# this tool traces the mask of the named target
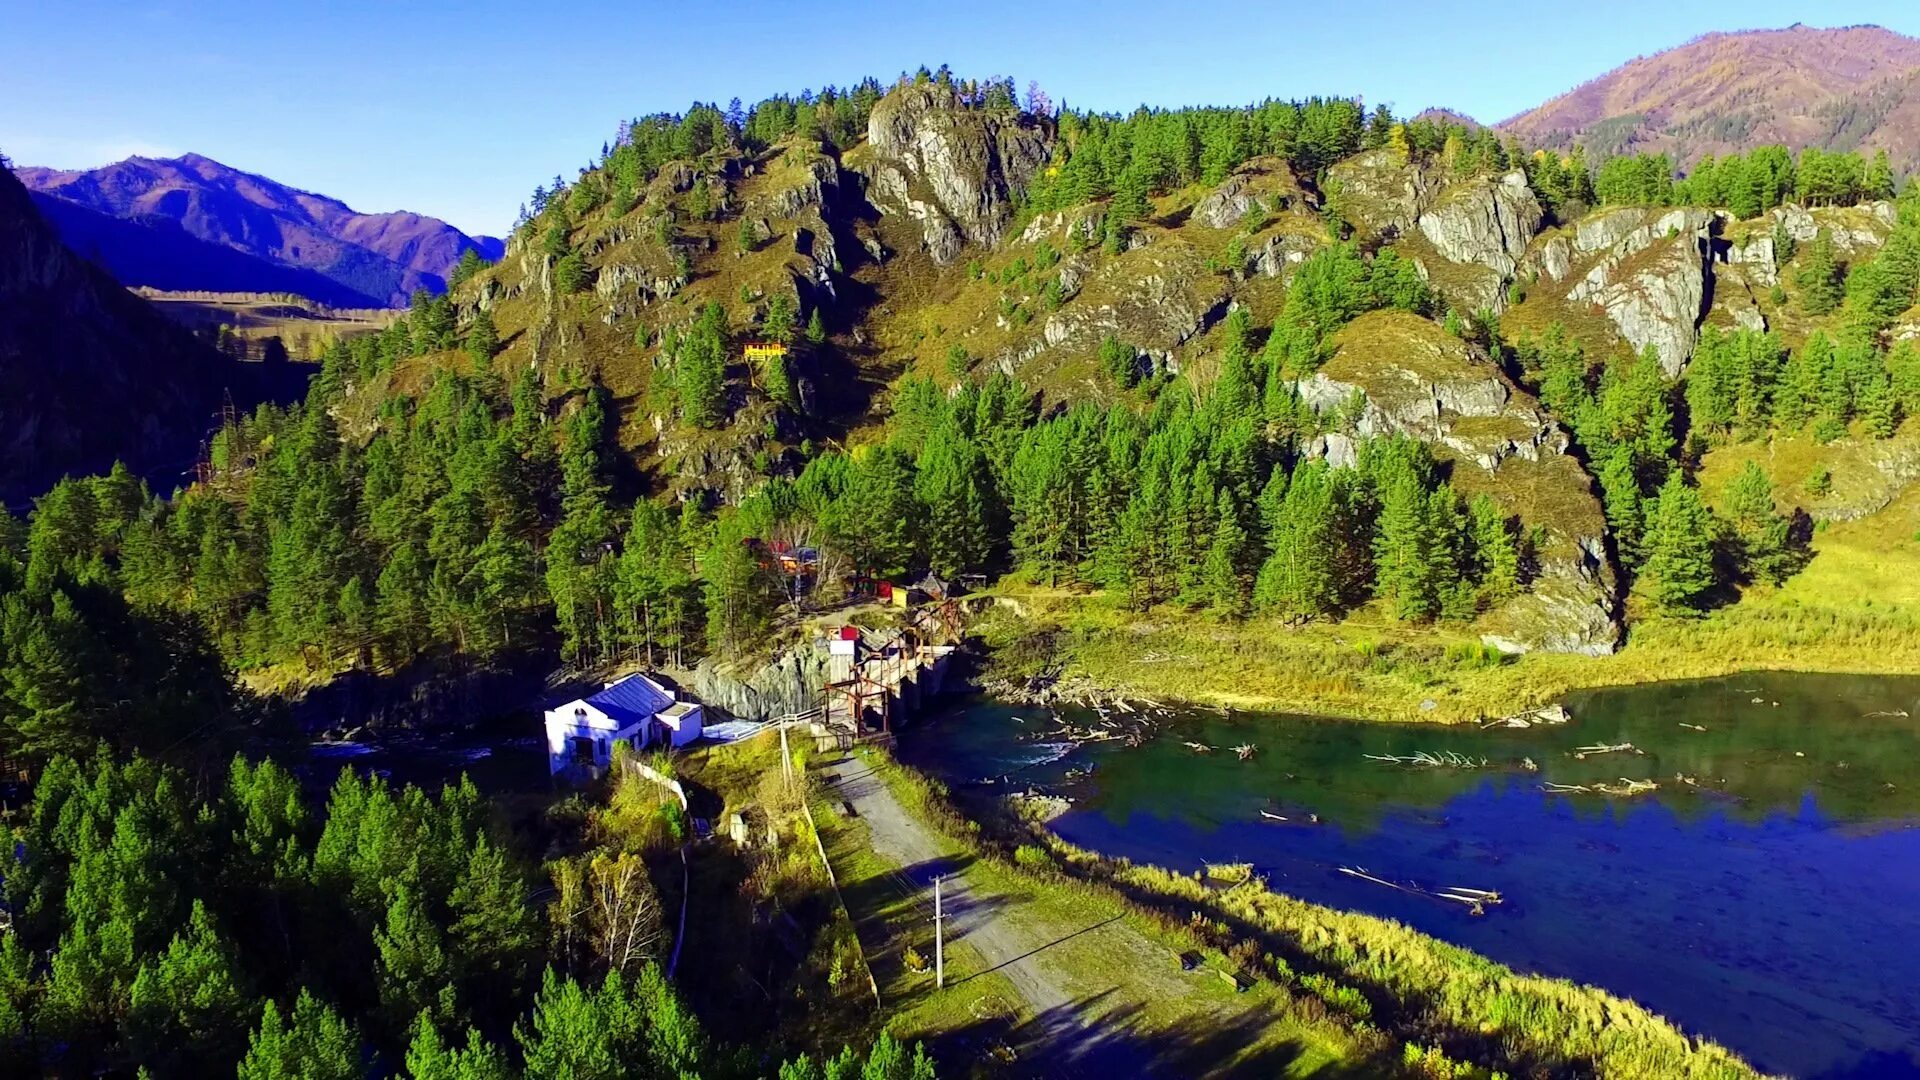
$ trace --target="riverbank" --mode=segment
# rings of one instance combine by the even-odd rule
[[[1210,875],[1192,877],[1101,856],[1067,844],[1038,823],[1017,818],[998,800],[974,797],[956,806],[943,784],[878,755],[869,763],[914,819],[937,828],[956,856],[1029,894],[1089,915],[1116,912],[1169,949],[1194,952],[1265,1000],[1274,1019],[1330,1034],[1327,1046],[1346,1046],[1346,1068],[1376,1075],[1484,1077],[1496,1070],[1507,1075],[1589,1075],[1626,1080],[1680,1078],[1734,1080],[1758,1075],[1735,1055],[1712,1043],[1690,1038],[1659,1015],[1604,991],[1565,980],[1526,975],[1386,919],[1340,911],[1274,893],[1245,867],[1215,867]]]
[[[1109,890],[1087,888],[1031,861],[1038,849],[1008,853],[950,806],[937,788],[883,754],[863,753],[820,766],[815,816],[885,1002],[890,1027],[901,1039],[929,1041],[947,1075],[1071,1075],[1170,1077],[1205,1075],[1320,1076],[1399,1075],[1403,1049],[1378,1030],[1329,1012],[1311,997],[1297,998],[1275,983],[1240,977],[1237,962],[1180,922],[1140,908]],[[942,879],[946,939],[945,987],[935,987],[932,896],[934,879]],[[1483,1080],[1485,1073],[1468,1070],[1462,1080]]]
[[[1920,494],[1908,493],[1878,514],[1821,529],[1810,565],[1780,587],[1752,586],[1736,601],[1696,618],[1661,617],[1631,608],[1627,641],[1617,653],[1599,657],[1538,653],[1507,657],[1481,644],[1470,625],[1408,625],[1363,608],[1341,622],[1292,625],[1264,619],[1231,622],[1170,608],[1130,613],[1111,596],[1005,582],[995,591],[1010,600],[981,621],[977,630],[989,652],[987,675],[1017,684],[1037,677],[1100,690],[1115,697],[1400,722],[1463,723],[1511,715],[1559,700],[1575,690],[1763,670],[1853,674],[1920,674]]]

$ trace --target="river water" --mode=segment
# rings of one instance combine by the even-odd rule
[[[1187,871],[1207,862],[1251,862],[1275,889],[1328,905],[1388,916],[1521,969],[1592,983],[1645,1004],[1691,1031],[1733,1048],[1762,1069],[1808,1078],[1920,1077],[1920,679],[1756,674],[1581,693],[1566,700],[1573,722],[1524,730],[1359,723],[1298,716],[1183,711],[1162,722],[1145,744],[1058,742],[1048,710],[971,700],[915,725],[902,739],[902,757],[958,786],[991,778],[1071,794],[1075,807],[1052,823],[1061,836],[1084,847]],[[1500,891],[1505,902],[1477,917],[1459,904],[1399,891],[1341,873],[1342,866],[1431,889],[1456,886]],[[1616,784],[1655,780],[1658,790],[1630,797],[1544,790],[1550,785]],[[1422,767],[1368,759],[1424,753],[1476,766]],[[1101,721],[1090,712],[1064,714],[1081,728]],[[1244,762],[1227,748],[1250,743],[1259,750]],[[1625,743],[1633,750],[1579,750]]]

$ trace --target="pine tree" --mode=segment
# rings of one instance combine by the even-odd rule
[[[1403,469],[1389,476],[1379,489],[1380,507],[1373,543],[1375,571],[1375,595],[1386,601],[1393,616],[1400,619],[1419,619],[1431,616],[1437,609],[1439,599],[1433,572],[1435,544],[1426,497],[1417,475]]]
[[[740,656],[759,644],[770,628],[772,615],[780,597],[774,582],[759,561],[757,544],[739,530],[736,523],[730,522],[717,530],[700,563],[707,617],[706,637],[709,649],[722,656]]]
[[[1829,233],[1823,228],[1817,235],[1808,253],[1805,263],[1797,273],[1796,281],[1801,290],[1801,304],[1803,311],[1810,315],[1825,315],[1837,309],[1844,298],[1844,283],[1842,270]]]
[[[364,1075],[363,1054],[357,1033],[336,1012],[302,989],[289,1017],[285,1018],[271,1000],[266,1003],[259,1028],[253,1033],[246,1057],[239,1063],[237,1080],[358,1080]]]
[[[1469,511],[1471,521],[1472,543],[1479,572],[1481,597],[1489,604],[1497,603],[1513,595],[1519,589],[1520,555],[1517,541],[1509,517],[1490,495],[1482,494],[1471,500]]]
[[[513,1080],[516,1074],[503,1051],[484,1040],[477,1029],[468,1028],[465,1047],[448,1044],[425,1012],[415,1023],[414,1034],[405,1058],[405,1077],[409,1080]]]
[[[984,455],[948,421],[937,426],[917,458],[913,490],[921,509],[921,532],[928,566],[943,577],[984,571],[991,557],[993,544],[992,481]]]
[[[1665,612],[1684,612],[1698,609],[1716,583],[1713,558],[1714,523],[1697,490],[1687,484],[1677,469],[1662,487],[1649,518],[1644,571],[1653,598]]]
[[[680,340],[674,377],[685,420],[696,427],[712,428],[719,426],[725,418],[726,391],[725,372],[727,357],[725,310],[716,302],[704,308],[692,331]]]
[[[791,342],[795,330],[796,314],[793,298],[784,292],[778,292],[768,301],[768,308],[762,323],[761,333],[769,341],[784,344]]]
[[[475,364],[483,369],[491,359],[498,347],[498,337],[491,314],[485,309],[480,309],[474,316],[470,324],[465,340],[465,348]]]
[[[1739,549],[1738,554],[1741,566],[1752,578],[1777,583],[1792,573],[1795,561],[1789,550],[1789,524],[1787,518],[1777,510],[1770,481],[1758,463],[1750,460],[1728,486],[1726,492],[1726,509]]]
[[[1201,570],[1203,591],[1208,605],[1215,612],[1228,617],[1239,617],[1247,611],[1252,598],[1252,575],[1248,569],[1251,539],[1241,520],[1241,515],[1230,491],[1222,491],[1218,497],[1217,523]]]
[[[1255,600],[1260,610],[1303,619],[1331,614],[1339,604],[1340,586],[1335,559],[1337,520],[1331,470],[1322,459],[1302,465],[1293,475],[1267,540],[1269,555],[1256,581]]]
[[[1646,525],[1639,480],[1634,470],[1631,450],[1624,446],[1616,446],[1601,460],[1598,478],[1609,529],[1613,534],[1621,562],[1629,568],[1638,567],[1643,559],[1642,540]]]

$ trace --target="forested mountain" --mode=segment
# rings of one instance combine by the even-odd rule
[[[1707,34],[1678,47],[1635,59],[1499,126],[1529,145],[1566,149],[1578,143],[1600,156],[1625,150],[1667,153],[1685,165],[1698,158],[1770,144],[1831,150],[1884,149],[1903,172],[1920,163],[1920,41],[1871,24],[1824,30],[1797,24],[1786,29]]]
[[[233,664],[401,665],[448,649],[488,657],[556,633],[568,656],[750,654],[797,601],[753,551],[802,540],[826,549],[834,588],[852,572],[1000,575],[1104,591],[1139,611],[1166,605],[1228,619],[1336,620],[1365,607],[1410,624],[1451,623],[1501,650],[1612,651],[1633,611],[1696,611],[1798,567],[1817,498],[1771,493],[1764,475],[1712,500],[1693,481],[1712,446],[1808,432],[1821,441],[1889,439],[1920,398],[1911,345],[1915,213],[1895,206],[1884,161],[1762,147],[1675,180],[1661,157],[1533,153],[1484,129],[1395,117],[1340,99],[1111,116],[1051,110],[1042,93],[922,71],[887,89],[878,84],[623,123],[596,167],[535,192],[501,262],[463,259],[447,296],[425,296],[389,331],[336,345],[305,407],[248,416],[214,441],[214,483],[127,522],[141,538],[108,557],[82,538],[47,543],[44,553],[84,566],[103,556],[128,594],[197,617]],[[743,362],[747,341],[787,342],[787,356]]]
[[[93,265],[71,252],[37,211],[29,192],[0,166],[0,501],[10,502],[40,493],[65,472],[105,471],[118,458],[142,467],[190,467],[196,443],[217,419],[224,392],[231,386],[242,401],[252,397],[253,377],[170,322]]]
[[[97,229],[85,217],[53,215],[70,246],[94,254],[128,285],[191,290],[263,292],[283,291],[291,273],[316,274],[334,284],[322,295],[295,289],[321,302],[344,307],[402,306],[416,289],[441,291],[452,266],[468,251],[497,258],[500,242],[489,237],[471,238],[439,219],[407,212],[361,214],[335,199],[295,189],[192,153],[177,159],[134,158],[92,170],[70,171],[23,167],[15,171],[32,191],[158,231],[171,225],[193,238],[238,251],[284,270],[235,284],[235,262],[183,244],[168,244],[166,264],[156,262],[147,250],[160,241],[147,231]]]

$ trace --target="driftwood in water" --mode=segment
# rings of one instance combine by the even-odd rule
[[[1214,751],[1214,747],[1206,744],[1189,741],[1183,744],[1198,753],[1210,753]]]
[[[1232,748],[1242,761],[1248,760],[1257,752],[1257,746],[1253,744],[1242,744]]]
[[[1657,790],[1658,782],[1651,780],[1637,780],[1623,777],[1616,783],[1600,782],[1589,785],[1573,785],[1548,782],[1542,784],[1542,790],[1551,793],[1585,793],[1598,794],[1616,797],[1640,795]]]
[[[1394,882],[1368,873],[1364,868],[1340,867],[1338,872],[1363,880],[1413,895],[1422,896],[1463,904],[1474,915],[1484,915],[1486,906],[1503,903],[1503,897],[1496,891],[1454,886],[1432,889],[1413,884]]]
[[[1562,705],[1552,704],[1501,717],[1491,718],[1483,723],[1482,727],[1528,728],[1537,725],[1557,725],[1567,723],[1571,718],[1570,714]]]
[[[1365,759],[1379,762],[1424,768],[1442,768],[1476,769],[1488,767],[1489,761],[1483,757],[1477,759],[1452,751],[1443,751],[1436,753],[1422,751],[1409,755],[1362,755]]]
[[[1597,744],[1572,748],[1571,756],[1577,760],[1609,753],[1632,753],[1644,755],[1645,751],[1637,748],[1630,742],[1616,744]]]

